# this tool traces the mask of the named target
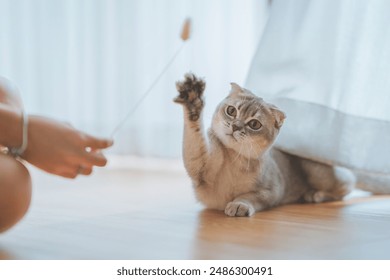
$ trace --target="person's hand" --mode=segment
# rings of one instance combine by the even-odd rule
[[[106,165],[107,161],[101,150],[109,147],[113,144],[112,140],[97,138],[77,130],[65,123],[56,121],[51,119],[37,116],[29,116],[28,135],[28,145],[26,150],[22,156],[26,161],[47,172],[68,178],[74,178],[80,174],[87,175],[91,174],[94,166],[102,166]]]

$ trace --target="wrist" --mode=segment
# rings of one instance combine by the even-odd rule
[[[21,111],[2,104],[0,104],[0,145],[11,148],[18,147],[22,146],[23,140],[23,117]]]
[[[15,157],[21,157],[25,151],[27,147],[28,143],[28,115],[26,114],[24,110],[22,110],[22,144],[18,147],[13,147],[9,149],[10,154],[14,156]]]

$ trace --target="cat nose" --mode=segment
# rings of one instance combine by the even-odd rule
[[[232,128],[233,132],[238,131],[236,130],[241,130],[243,127],[243,123],[241,122],[236,122],[232,124]]]

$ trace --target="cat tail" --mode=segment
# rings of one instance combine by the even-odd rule
[[[355,173],[357,180],[356,188],[366,191],[371,192],[374,194],[390,194],[390,175],[379,175],[361,172],[357,172]]]

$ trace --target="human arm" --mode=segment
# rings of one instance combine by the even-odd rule
[[[39,116],[29,116],[28,145],[26,150],[22,157],[32,164],[50,173],[69,178],[74,178],[80,173],[87,176],[91,173],[94,166],[105,166],[107,161],[101,150],[112,146],[112,140],[97,138],[75,129],[71,126],[65,123],[59,122],[52,119]]]
[[[104,166],[107,160],[100,151],[112,145],[112,141],[108,139],[97,138],[75,129],[66,123],[43,117],[30,115],[28,118],[28,142],[26,150],[20,157],[43,170],[53,174],[69,178],[74,178],[79,174],[90,175],[94,166]],[[0,145],[11,148],[16,148],[21,146],[22,142],[22,105],[19,97],[9,87],[0,83]]]
[[[7,147],[19,147],[22,142],[22,119],[21,110],[19,110],[3,103],[0,103],[0,145]]]

